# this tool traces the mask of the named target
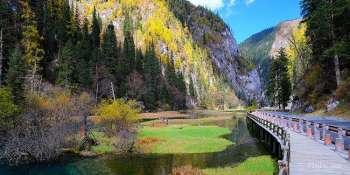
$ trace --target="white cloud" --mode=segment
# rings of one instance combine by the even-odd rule
[[[256,1],[254,0],[245,0],[246,5],[250,5]]]
[[[235,5],[236,4],[236,0],[229,0],[228,2],[228,6],[230,6],[230,7]]]
[[[210,9],[213,10],[215,10],[226,7],[231,7],[235,5],[237,0],[189,0],[191,3],[197,6],[199,6],[199,5]],[[253,0],[245,0],[248,1],[255,1]]]
[[[224,4],[223,0],[188,0],[195,5],[199,6],[197,5],[199,5],[209,8],[213,10],[222,8],[224,5]],[[233,0],[229,0],[231,1]]]

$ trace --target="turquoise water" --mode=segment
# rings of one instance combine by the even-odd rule
[[[58,161],[52,163],[40,164],[35,164],[15,167],[11,167],[4,165],[0,165],[0,175],[167,175],[171,173],[173,168],[190,165],[199,168],[209,168],[230,166],[238,164],[248,158],[267,154],[250,135],[246,127],[245,118],[234,118],[214,123],[213,122],[205,123],[208,125],[213,125],[213,124],[232,129],[232,134],[225,136],[228,139],[236,143],[236,144],[229,147],[224,151],[216,153],[194,154],[173,154],[165,155],[149,154],[145,155],[141,154],[109,156],[94,158],[81,158],[74,156],[66,155]]]

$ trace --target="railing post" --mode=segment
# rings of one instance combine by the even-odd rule
[[[327,133],[328,127],[328,126],[324,124],[322,124],[322,139],[321,140],[325,141],[326,131]]]
[[[304,133],[303,126],[303,120],[301,119],[299,119],[299,131],[300,133]]]
[[[307,137],[312,138],[313,137],[312,133],[312,129],[310,125],[311,125],[311,123],[307,121],[306,124],[307,122],[306,128],[307,126]]]
[[[319,124],[315,123],[314,124],[314,140],[316,141],[320,140],[320,135]]]
[[[335,145],[336,151],[344,151],[344,143],[343,134],[343,130],[344,129],[340,128],[338,130],[338,138],[336,138],[336,142]]]

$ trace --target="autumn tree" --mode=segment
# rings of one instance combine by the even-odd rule
[[[136,101],[126,101],[122,99],[118,99],[114,101],[105,101],[99,104],[96,110],[96,111],[95,115],[98,116],[97,121],[98,124],[105,128],[108,132],[107,132],[110,136],[114,136],[118,134],[118,132],[119,132],[130,129],[134,123],[138,120],[139,116],[140,109],[137,106],[137,105]]]
[[[294,29],[293,30],[291,38],[289,40],[289,45],[286,49],[286,53],[290,61],[289,62],[289,71],[291,79],[293,89],[296,89],[296,87],[300,82],[302,80],[304,73],[310,68],[309,63],[311,55],[311,48],[309,44],[305,33],[306,31],[306,27],[303,23],[301,25]]]

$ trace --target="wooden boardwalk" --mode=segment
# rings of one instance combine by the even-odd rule
[[[350,164],[348,160],[346,160],[328,147],[311,139],[306,136],[300,134],[293,131],[289,131],[290,135],[291,150],[290,163],[290,175],[350,175]]]
[[[350,158],[350,151],[344,149],[344,142],[340,142],[341,138],[349,137],[349,130],[344,130],[341,128],[336,128],[338,132],[336,146],[331,142],[330,132],[334,132],[334,126],[328,126],[315,123],[310,123],[309,121],[297,120],[291,118],[287,118],[279,115],[274,115],[264,112],[255,112],[251,113],[248,113],[249,123],[253,131],[257,132],[258,139],[266,141],[266,132],[272,136],[280,143],[283,153],[283,159],[279,161],[279,174],[282,175],[288,174],[293,175],[350,175],[350,161],[348,157]],[[320,140],[320,130],[323,129],[324,136],[321,137],[326,140]],[[335,152],[335,146],[339,149]],[[304,127],[306,127],[307,132],[305,133]],[[326,146],[323,143],[331,144]],[[252,121],[255,125],[251,125]],[[260,129],[256,129],[256,127],[260,127]],[[265,133],[261,134],[263,130]]]

